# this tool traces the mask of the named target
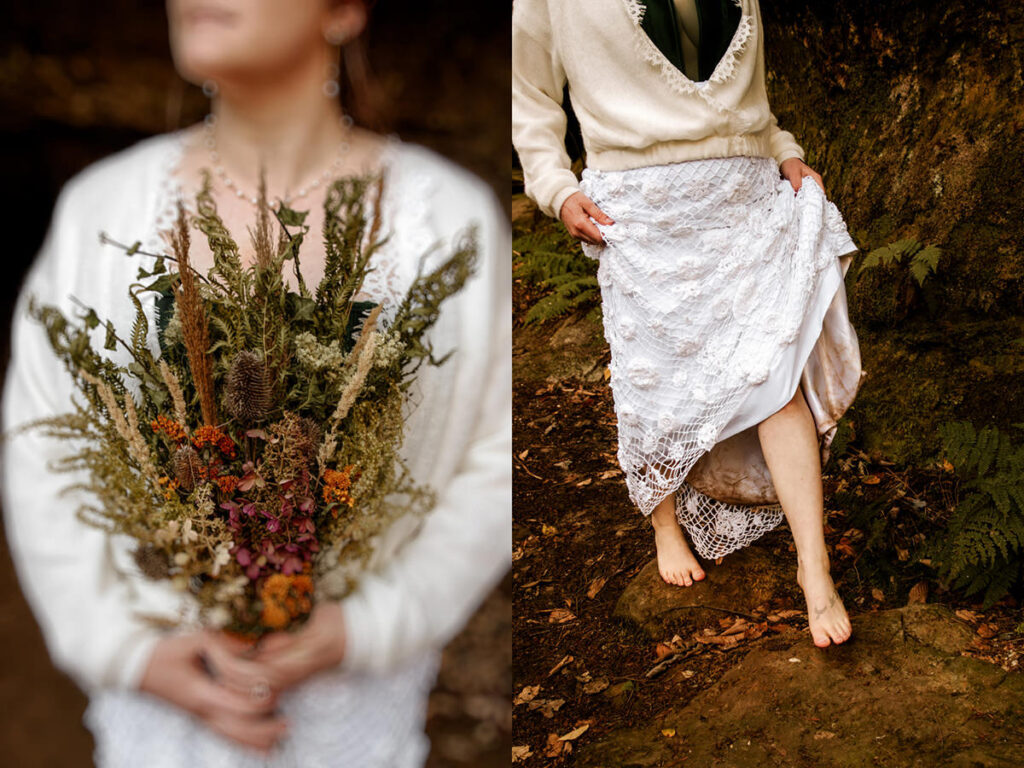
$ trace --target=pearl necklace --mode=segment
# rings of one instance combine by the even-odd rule
[[[217,147],[215,131],[216,116],[211,113],[204,120],[205,143],[215,172],[220,178],[226,187],[240,199],[246,199],[256,207],[259,203],[259,195],[248,195],[230,178],[220,161],[220,157]],[[278,200],[287,205],[306,196],[332,177],[341,166],[350,145],[347,139],[350,134],[353,123],[353,119],[350,115],[346,114],[341,117],[340,122],[345,132],[346,139],[340,143],[338,155],[330,166],[312,182],[302,187],[293,195],[286,195]]]

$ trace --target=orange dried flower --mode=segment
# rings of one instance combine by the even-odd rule
[[[309,613],[312,608],[313,581],[309,575],[302,573],[289,576],[279,573],[275,573],[266,578],[262,586],[260,595],[263,606],[260,622],[265,626],[275,630],[285,629],[293,619]]]
[[[150,422],[150,426],[155,433],[163,432],[170,439],[176,442],[181,442],[187,439],[186,431],[182,425],[166,416],[161,414],[154,420]]]
[[[232,460],[236,455],[236,446],[234,442],[231,438],[218,428],[210,425],[204,425],[196,430],[191,441],[197,450],[206,445],[210,445],[214,446],[223,454]]]
[[[348,465],[342,470],[326,469],[323,474],[324,485],[323,490],[323,498],[325,503],[329,504],[334,503],[345,504],[352,508],[354,500],[350,493],[352,478],[350,474],[355,465]],[[337,517],[337,510],[332,513]]]
[[[161,476],[158,480],[159,484],[163,487],[163,492],[165,499],[170,500],[174,495],[180,485],[179,481],[166,476]]]
[[[214,481],[223,495],[228,495],[234,493],[241,479],[232,475],[220,475]]]

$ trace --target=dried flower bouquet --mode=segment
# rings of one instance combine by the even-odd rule
[[[86,469],[91,502],[77,513],[84,521],[136,540],[135,561],[148,577],[167,580],[195,596],[203,623],[252,638],[302,622],[318,595],[340,597],[357,583],[379,535],[404,513],[424,514],[432,505],[432,491],[414,482],[400,458],[404,402],[418,367],[425,362],[439,364],[426,338],[444,300],[459,290],[472,273],[477,251],[475,229],[468,229],[435,270],[419,274],[387,323],[379,305],[355,300],[385,238],[380,234],[384,175],[380,173],[338,179],[329,188],[324,205],[325,273],[315,290],[308,289],[300,273],[299,249],[309,229],[304,212],[267,205],[263,184],[255,229],[250,229],[255,261],[247,266],[217,211],[206,175],[193,216],[179,203],[176,226],[164,235],[169,253],[147,254],[136,244],[124,249],[129,256],[153,258],[129,292],[137,316],[128,336],[87,307],[75,323],[52,306],[29,305],[78,386],[73,411],[35,423],[53,437],[75,442],[59,469]],[[215,264],[204,276],[190,264],[190,224],[206,236]],[[140,295],[155,292],[156,344]],[[100,338],[106,350],[122,349],[125,366],[98,350]],[[288,289],[283,270],[290,264],[299,290]]]

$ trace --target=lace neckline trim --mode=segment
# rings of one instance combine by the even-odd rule
[[[751,0],[733,0],[742,12],[737,28],[728,47],[716,66],[711,76],[705,81],[693,81],[677,68],[667,56],[660,50],[646,33],[641,24],[647,6],[640,0],[623,0],[628,14],[633,23],[634,45],[643,60],[655,67],[675,92],[684,95],[699,95],[711,106],[722,112],[735,111],[717,99],[711,92],[716,86],[733,79],[740,59],[746,50],[755,28],[755,21],[747,5]]]
[[[162,247],[161,232],[172,226],[176,213],[177,200],[183,196],[182,186],[176,175],[184,155],[188,128],[180,128],[168,134],[158,171],[157,194],[154,216],[148,231],[147,250],[153,251]],[[397,157],[403,143],[396,133],[387,135],[387,141],[378,157],[378,168],[387,172],[390,177],[394,179]]]

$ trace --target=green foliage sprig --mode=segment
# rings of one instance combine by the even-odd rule
[[[940,578],[969,596],[983,591],[983,607],[987,609],[1021,581],[1024,574],[1024,446],[1015,444],[1007,434],[990,425],[977,429],[967,420],[942,424],[939,429],[943,445],[943,454],[953,466],[959,480],[958,500],[943,532],[924,543],[918,556],[930,559]]]
[[[514,275],[546,289],[544,295],[535,301],[525,315],[525,322],[540,324],[573,312],[599,311],[600,291],[596,276],[597,263],[584,255],[578,242],[559,223],[554,226],[541,226],[529,233],[517,237],[513,244],[515,258]]]

